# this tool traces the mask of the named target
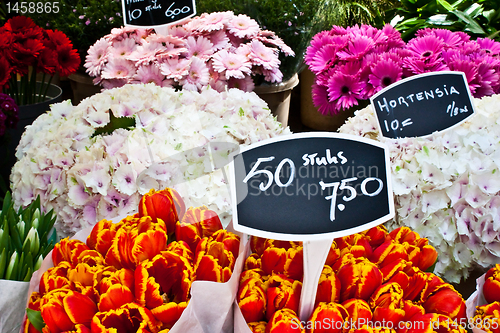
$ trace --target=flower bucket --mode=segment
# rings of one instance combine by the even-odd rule
[[[254,92],[267,103],[271,112],[285,128],[288,124],[289,111],[290,107],[291,93],[293,88],[298,85],[299,81],[298,75],[296,74],[291,78],[284,82],[277,84],[262,84],[254,88]]]
[[[26,127],[32,124],[37,117],[50,109],[50,105],[61,101],[62,89],[58,86],[54,84],[51,84],[48,89],[46,97],[46,101],[38,103],[26,105],[19,105],[19,121],[16,128],[7,130],[7,134],[8,141],[7,145],[1,147],[1,156],[7,156],[7,157],[2,164],[1,169],[1,173],[7,183],[12,168],[16,161],[15,154],[17,146]],[[37,82],[37,86],[36,90],[39,91],[41,84]]]
[[[483,287],[485,280],[485,274],[481,275],[476,281],[476,291],[467,299],[466,304],[467,317],[469,323],[473,323],[473,320],[477,306],[488,304],[483,295]],[[471,328],[474,333],[486,333],[485,331],[479,328],[474,325],[471,325]]]
[[[7,333],[18,332],[20,329],[25,311],[25,307],[28,295],[29,282],[13,281],[0,279],[0,293],[1,297],[0,302],[0,332]]]
[[[67,76],[70,81],[71,87],[73,93],[73,97],[72,101],[74,105],[78,104],[84,99],[100,92],[102,87],[94,85],[93,80],[90,76],[85,73],[77,72]]]
[[[353,116],[355,111],[368,105],[368,101],[360,106],[355,106],[338,114],[334,115],[322,115],[313,104],[311,87],[314,83],[315,77],[313,73],[307,67],[300,73],[301,90],[300,92],[301,96],[300,115],[302,124],[307,127],[314,130],[329,131],[334,132],[345,123],[348,118]]]

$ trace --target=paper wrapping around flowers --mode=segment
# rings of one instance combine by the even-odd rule
[[[11,333],[19,331],[22,326],[23,316],[25,312],[26,302],[28,295],[29,283],[26,282],[6,280],[0,279],[0,332],[5,333]]]
[[[428,239],[438,252],[438,261],[434,272],[451,282],[459,282],[460,278],[468,276],[471,269],[477,266],[485,268],[495,264],[500,256],[500,216],[498,207],[500,202],[500,136],[500,94],[480,99],[474,98],[476,113],[473,117],[451,130],[435,133],[425,138],[403,138],[394,140],[381,137],[375,114],[371,105],[357,112],[339,129],[340,133],[362,136],[381,141],[388,145],[390,153],[393,189],[397,214],[395,220],[387,223],[388,229],[406,225]]]
[[[209,281],[193,281],[190,292],[191,298],[187,306],[178,320],[170,330],[169,333],[182,333],[186,332],[195,333],[215,332],[228,333],[233,332],[233,303],[235,299],[238,288],[240,275],[246,258],[244,254],[249,251],[250,245],[247,237],[240,236],[240,245],[237,259],[231,277],[228,282],[220,283]],[[30,281],[27,296],[34,291],[38,291],[39,282],[43,273],[53,266],[52,259],[52,250],[43,261],[40,269],[35,271]],[[88,227],[76,233],[71,239],[77,239],[85,243],[87,238],[92,231],[92,227]],[[230,223],[227,230],[235,233]],[[114,223],[120,222],[121,218],[112,219]],[[19,333],[24,333],[24,324],[20,328]],[[22,305],[23,310],[27,307],[27,303]]]
[[[475,315],[476,307],[484,305],[489,303],[485,299],[483,293],[483,288],[485,281],[485,274],[484,274],[476,280],[476,290],[466,301],[466,310],[468,321],[470,324]],[[473,325],[471,330],[475,333],[485,333],[487,332]]]

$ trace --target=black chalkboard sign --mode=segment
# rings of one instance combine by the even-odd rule
[[[475,111],[466,78],[464,73],[446,71],[444,72],[432,72],[410,77],[397,82],[387,87],[376,94],[370,99],[378,120],[379,128],[382,135],[389,138],[414,137],[420,137],[429,135],[436,131],[441,131],[454,127],[473,115]]]
[[[122,0],[122,4],[124,19],[124,23],[126,26],[150,28],[176,23],[181,21],[196,14],[195,0]]]
[[[394,216],[394,208],[387,148],[379,142],[359,137],[334,133],[301,133],[266,140],[242,149],[240,154],[235,155],[231,167],[232,182],[233,222],[235,230],[249,234],[275,239],[296,240],[310,240],[328,237],[339,237],[362,231],[386,221]]]

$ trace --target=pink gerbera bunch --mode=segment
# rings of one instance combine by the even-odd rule
[[[305,61],[316,77],[312,90],[313,103],[322,114],[336,114],[345,109],[361,104],[367,104],[370,97],[387,86],[406,77],[433,71],[460,71],[465,73],[472,95],[479,97],[500,93],[500,43],[486,38],[471,41],[469,36],[462,32],[453,32],[442,29],[423,29],[417,32],[415,37],[405,44],[399,33],[389,25],[379,29],[366,25],[346,28],[335,26],[329,31],[323,31],[314,36],[306,52]]]
[[[281,82],[283,75],[279,69],[280,63],[278,56],[281,51],[287,56],[293,56],[294,52],[272,31],[261,30],[256,21],[245,15],[235,15],[232,11],[203,14],[188,21],[181,25],[171,26],[167,29],[167,35],[158,34],[152,29],[145,30],[129,28],[113,29],[110,34],[102,38],[89,48],[85,64],[88,73],[95,78],[93,83],[102,85],[106,89],[121,86],[128,83],[154,83],[158,85],[199,91],[209,85],[218,91],[234,87],[247,91],[252,91],[254,87],[253,78],[259,76],[264,80],[272,83]]]

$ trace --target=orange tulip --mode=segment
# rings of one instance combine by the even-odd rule
[[[111,246],[113,238],[115,237],[117,225],[108,220],[103,219],[96,224],[93,228],[90,234],[87,238],[86,244],[87,244],[89,248],[97,251],[104,257],[106,256],[107,252]]]
[[[247,258],[245,261],[244,268],[244,270],[259,269],[262,267],[262,262],[260,257],[261,256],[256,253],[251,253]]]
[[[404,308],[405,314],[404,321],[409,321],[413,316],[417,315],[421,315],[425,314],[425,309],[420,305],[416,304],[411,301],[405,299],[404,304]]]
[[[343,332],[345,322],[348,318],[348,313],[346,309],[340,304],[331,302],[331,303],[322,302],[318,304],[308,320],[305,328],[307,333],[320,333],[324,332],[333,333],[339,333]]]
[[[397,243],[391,239],[388,238],[387,240],[374,250],[372,255],[369,257],[370,261],[374,263],[381,268],[388,264],[389,264],[396,260],[401,259],[408,260],[408,255],[404,246],[404,245]]]
[[[101,280],[97,284],[96,289],[101,295],[107,292],[109,288],[114,285],[121,285],[126,287],[133,292],[134,290],[134,271],[127,269],[120,269],[122,270],[110,271],[103,271],[103,276]]]
[[[221,222],[216,212],[210,210],[205,206],[194,208],[192,207],[188,208],[181,221],[177,222],[175,226],[175,232],[176,240],[180,240],[185,241],[193,252],[195,251],[198,244],[203,237],[208,237],[217,231],[223,229]]]
[[[358,298],[367,300],[382,283],[382,275],[376,265],[364,258],[354,258],[351,262],[344,265],[338,272],[341,288],[341,302],[351,298]]]
[[[483,294],[485,298],[488,303],[492,303],[496,301],[500,301],[500,264],[496,264],[495,266],[488,270],[485,276],[485,282],[483,288]]]
[[[372,254],[373,250],[367,239],[364,235],[358,233],[354,234],[340,238],[335,240],[340,251],[341,255],[342,255],[348,252],[352,253],[354,257],[365,257],[369,258]]]
[[[369,304],[373,312],[373,320],[379,322],[386,322],[389,327],[398,327],[399,322],[405,317],[403,294],[403,290],[398,283],[386,283],[377,288],[371,297],[370,296]]]
[[[183,217],[185,210],[185,205],[178,192],[170,188],[158,191],[152,189],[141,198],[139,205],[139,217],[150,216],[154,222],[158,222],[159,218],[165,224],[168,236],[174,233],[176,224]]]
[[[177,240],[178,241],[174,241],[167,245],[166,251],[168,251],[176,253],[181,256],[187,259],[192,265],[194,261],[194,255],[190,248],[186,242]]]
[[[88,246],[84,243],[80,241],[75,239],[71,240],[68,238],[64,238],[58,243],[54,247],[52,254],[52,258],[54,266],[57,266],[61,261],[66,261],[75,266],[78,262],[78,258],[81,253],[86,250],[89,250]]]
[[[340,291],[341,287],[339,279],[333,270],[330,266],[325,265],[322,272],[319,280],[318,287],[316,295],[315,306],[317,306],[319,302],[324,302],[328,303],[333,302],[339,302],[340,298]]]
[[[500,302],[496,301],[495,302],[481,306],[476,307],[476,314],[472,320],[476,325],[476,327],[484,330],[489,333],[500,333]]]
[[[133,302],[135,297],[132,292],[128,287],[118,284],[114,284],[106,290],[106,292],[100,295],[100,298],[98,306],[100,312],[104,312],[117,309],[126,304]]]
[[[92,267],[101,266],[105,264],[104,262],[104,258],[101,254],[101,253],[95,250],[86,250],[82,252],[81,252],[79,256],[78,257],[78,263],[84,263]]]
[[[267,286],[258,275],[252,274],[253,276],[244,277],[244,280],[240,280],[240,284],[237,296],[237,301],[243,315],[247,323],[254,322],[264,321],[267,302],[266,294]]]
[[[366,301],[359,299],[350,299],[345,301],[341,304],[346,310],[349,316],[349,326],[354,326],[349,328],[356,328],[360,327],[364,324],[372,321],[373,315],[369,305]]]
[[[300,296],[302,285],[300,281],[290,279],[282,275],[272,275],[267,282],[268,286],[266,293],[267,298],[266,317],[270,321],[275,312],[281,309],[287,308],[292,310],[296,313],[298,312]]]
[[[163,304],[151,310],[151,312],[157,320],[159,320],[162,324],[162,329],[170,329],[175,324],[182,314],[188,305],[188,301],[178,303],[172,302]]]
[[[156,320],[151,311],[135,303],[128,303],[117,309],[104,312],[100,312],[95,315],[92,320],[91,329],[92,333],[117,332],[130,332],[153,333],[157,333],[160,329],[161,324]]]
[[[303,249],[301,245],[297,247],[291,247],[287,249],[272,247],[266,248],[261,258],[261,264],[262,268],[267,275],[278,274],[283,274],[291,279],[302,280],[303,274]]]
[[[194,267],[197,280],[202,280],[218,282],[227,282],[231,276],[238,253],[239,245],[239,236],[222,229],[217,231],[211,236],[202,240],[198,245],[195,257],[195,263]]]
[[[266,333],[303,333],[304,331],[301,327],[300,321],[296,314],[296,312],[290,309],[282,309],[275,312],[272,317],[269,321],[266,327]]]
[[[411,245],[416,245],[417,240],[421,238],[420,237],[419,234],[407,227],[400,227],[390,232],[389,235],[395,242],[400,244],[407,243]]]
[[[336,242],[334,241],[333,241],[326,259],[325,264],[331,267],[333,266],[340,257],[340,250],[337,246]]]
[[[379,225],[379,226],[374,227],[363,232],[360,234],[363,234],[367,239],[373,250],[379,246],[385,241],[388,234],[387,230],[383,225]]]
[[[53,290],[60,289],[72,289],[71,284],[67,276],[68,270],[72,267],[70,263],[66,261],[62,261],[59,265],[49,268],[41,277],[39,285],[39,290],[41,294],[45,294]]]
[[[96,304],[88,297],[71,290],[54,290],[44,295],[40,302],[40,306],[41,314],[44,319],[46,325],[51,333],[56,333],[76,330],[76,325],[80,324],[89,327],[93,317],[97,310]]]
[[[459,321],[466,319],[466,311],[465,302],[461,295],[450,285],[447,285],[447,287],[439,289],[439,290],[428,297],[426,301],[422,305],[427,313],[435,313],[444,315],[448,316],[453,320]]]
[[[141,262],[147,259],[151,259],[166,248],[167,244],[167,236],[164,224],[154,222],[149,216],[139,218],[128,217],[120,221],[116,234],[108,251],[105,260],[107,264],[113,266],[118,269],[125,268],[133,269]]]

